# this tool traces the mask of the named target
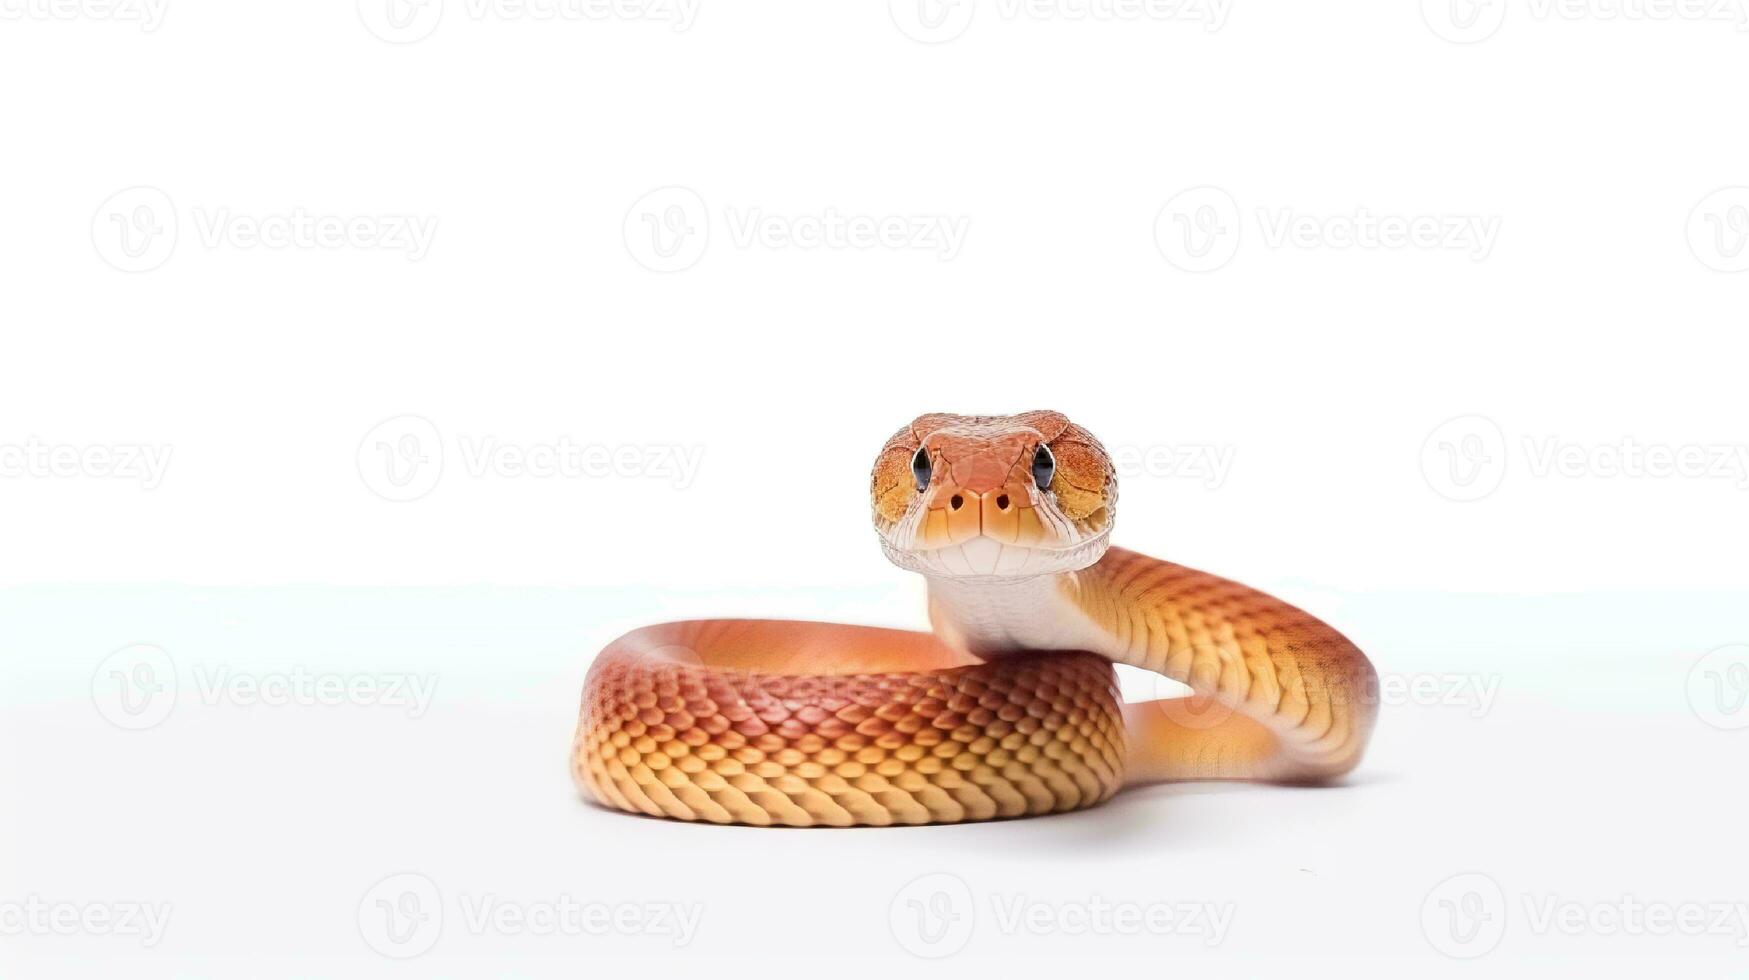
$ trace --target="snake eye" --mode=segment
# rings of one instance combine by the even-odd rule
[[[911,467],[919,492],[925,490],[931,482],[932,474],[932,461],[926,449],[919,447],[911,462]]]
[[[1038,448],[1032,462],[1032,475],[1039,490],[1047,490],[1053,478],[1056,464],[1054,456],[1047,446],[1041,444]]]

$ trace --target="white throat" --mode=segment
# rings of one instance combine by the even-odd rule
[[[1098,652],[1102,645],[1100,632],[1070,599],[1075,571],[1031,576],[990,576],[962,577],[927,574],[932,625],[942,640],[981,657],[1019,650],[1083,649]]]

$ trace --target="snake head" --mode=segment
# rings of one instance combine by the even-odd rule
[[[1106,550],[1115,513],[1116,481],[1110,458],[1094,436],[1058,412],[1038,411],[1009,416],[922,415],[897,433],[882,448],[873,470],[871,492],[874,522],[888,558],[899,566],[935,577],[1026,577],[1075,570],[1094,564]]]

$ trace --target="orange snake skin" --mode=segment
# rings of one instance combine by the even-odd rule
[[[895,434],[877,457],[870,491],[875,525],[889,559],[928,578],[932,633],[789,621],[713,620],[661,624],[631,632],[603,649],[588,673],[572,755],[573,776],[585,794],[607,807],[673,819],[768,826],[883,826],[973,821],[1076,810],[1104,801],[1126,784],[1189,779],[1239,779],[1306,784],[1334,779],[1357,765],[1376,717],[1377,677],[1364,655],[1336,630],[1291,605],[1237,583],[1108,545],[1117,502],[1111,459],[1091,434],[1054,411],[1002,417],[926,414]],[[1117,693],[1113,662],[1151,670],[1192,689],[1188,696],[1124,705]]]

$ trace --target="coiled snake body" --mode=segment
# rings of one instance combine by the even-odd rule
[[[1278,599],[1212,575],[1107,545],[1117,502],[1112,461],[1094,437],[1059,413],[1042,411],[1004,417],[924,415],[891,437],[876,459],[871,490],[875,526],[890,560],[927,576],[933,634],[832,624],[757,620],[711,620],[662,624],[634,631],[604,648],[589,671],[572,756],[573,775],[583,790],[606,807],[676,819],[761,825],[834,826],[945,823],[1067,811],[1100,803],[1126,784],[1191,778],[1315,782],[1337,777],[1357,765],[1376,716],[1376,675],[1362,653],[1335,629]],[[1190,695],[1124,706],[1116,691],[1113,662],[1151,670],[1192,688]]]

